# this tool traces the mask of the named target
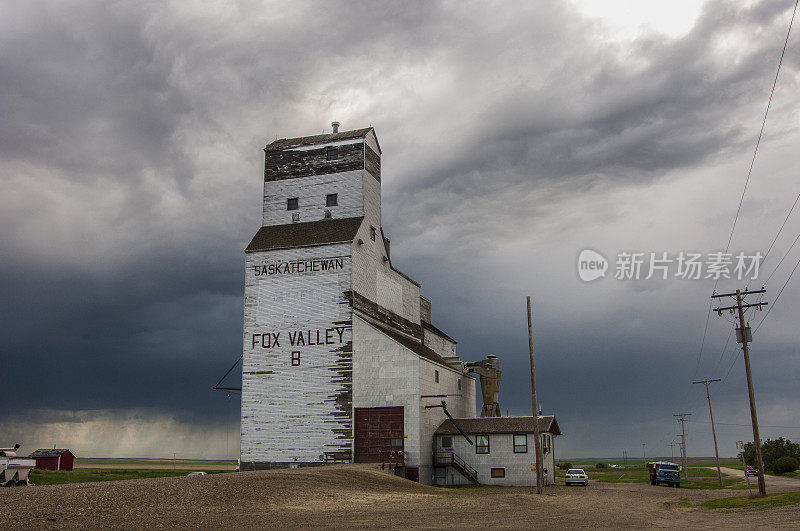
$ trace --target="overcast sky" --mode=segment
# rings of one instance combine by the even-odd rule
[[[395,266],[421,283],[433,306],[433,322],[458,340],[458,352],[468,362],[495,353],[504,361],[500,408],[513,414],[530,414],[525,295],[532,295],[539,395],[545,413],[555,414],[565,435],[556,444],[557,457],[639,455],[668,455],[679,428],[671,415],[691,411],[687,444],[689,455],[714,455],[704,391],[691,380],[723,377],[712,389],[721,455],[735,455],[734,441],[752,439],[741,351],[729,338],[732,323],[707,311],[714,280],[615,280],[618,252],[715,252],[726,248],[792,14],[793,2],[406,2],[76,2],[71,1],[0,2],[0,383],[0,446],[23,441],[25,451],[54,444],[84,456],[238,457],[238,397],[210,389],[241,353],[244,248],[260,225],[264,145],[276,138],[321,134],[337,119],[345,130],[374,125],[383,151],[383,221]],[[794,32],[789,41],[769,116],[730,247],[731,252],[765,253],[799,193],[800,45]],[[796,309],[800,286],[798,272],[753,338],[752,363],[762,436],[800,439],[800,353]],[[800,207],[792,213],[751,288],[761,286],[800,233]],[[588,283],[578,279],[577,256],[589,247],[611,262],[605,277]],[[772,303],[800,257],[796,245],[767,283],[764,300]],[[721,280],[717,291],[743,289],[748,281]],[[752,314],[754,329],[766,312]]]

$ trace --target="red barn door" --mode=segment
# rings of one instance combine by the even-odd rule
[[[354,428],[355,436],[355,462],[382,462],[382,452],[393,450],[403,450],[404,436],[404,411],[402,406],[392,407],[355,408],[355,424]]]

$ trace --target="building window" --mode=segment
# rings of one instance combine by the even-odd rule
[[[435,379],[435,383],[439,383],[440,380],[439,375],[439,371],[437,370],[435,370],[434,379]]]
[[[370,229],[370,237],[372,241],[375,241],[376,239],[376,231],[375,227],[371,226]]]
[[[326,197],[326,207],[329,207],[338,206],[338,194],[334,193],[335,194],[327,194]]]
[[[505,468],[491,468],[491,478],[505,478]]]
[[[292,366],[299,366],[300,364],[300,352],[298,351],[293,351],[291,354],[291,362]]]
[[[299,199],[297,198],[290,198],[288,199],[287,200],[287,210],[297,210],[299,206]]]
[[[462,382],[460,378],[457,380],[458,384],[458,389],[459,391],[462,390]]]
[[[327,152],[327,161],[331,161],[338,160],[339,156],[339,152],[337,147],[332,149],[328,149]]]
[[[453,445],[453,443],[452,445],[453,440],[451,436],[442,436],[440,440],[441,448],[446,449],[452,449]]]
[[[513,437],[513,453],[527,453],[528,449],[527,448],[527,434],[514,434]]]
[[[434,474],[436,479],[438,480],[442,480],[446,479],[446,468],[442,467],[436,467],[434,470]]]
[[[489,435],[476,435],[476,454],[490,454],[489,439]]]

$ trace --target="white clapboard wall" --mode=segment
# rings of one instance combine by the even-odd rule
[[[245,311],[242,372],[241,462],[276,466],[281,463],[303,463],[318,462],[325,451],[351,450],[352,444],[352,306],[349,294],[351,290],[351,245],[347,243],[248,253],[246,261],[245,294]]]

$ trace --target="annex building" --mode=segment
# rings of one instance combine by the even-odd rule
[[[265,147],[262,225],[246,249],[241,416],[241,470],[321,465],[327,461],[379,462],[400,456],[398,470],[408,478],[427,483],[434,482],[434,434],[447,418],[439,405],[445,399],[449,411],[455,418],[476,418],[476,381],[456,352],[456,341],[432,324],[431,303],[421,295],[420,284],[393,267],[390,245],[381,220],[381,149],[373,127],[339,133],[335,123],[333,133],[274,141]]]

